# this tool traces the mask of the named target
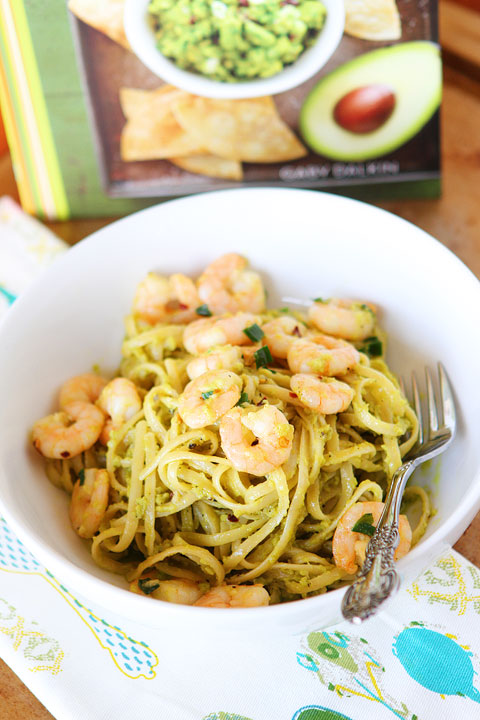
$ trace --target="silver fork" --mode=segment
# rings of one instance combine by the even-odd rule
[[[399,541],[398,523],[400,506],[403,494],[408,478],[419,465],[443,452],[453,440],[456,430],[456,416],[453,392],[443,365],[439,362],[438,369],[439,398],[435,392],[431,374],[428,368],[425,368],[427,417],[423,418],[419,387],[415,374],[412,374],[413,405],[419,421],[419,435],[416,443],[406,457],[404,462],[393,475],[392,481],[386,496],[384,508],[375,531],[368,545],[363,566],[358,577],[345,593],[342,604],[342,615],[357,625],[375,613],[383,602],[399,589],[400,580],[394,566],[394,553]]]

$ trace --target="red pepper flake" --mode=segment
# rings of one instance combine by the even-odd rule
[[[260,440],[256,439],[251,443],[251,447],[258,445],[259,441]]]
[[[297,394],[293,392],[289,392],[289,396],[293,398],[297,398],[298,396]]]
[[[233,514],[229,514],[227,517],[227,519],[231,522],[238,522],[238,518]]]
[[[182,303],[180,303],[180,301],[178,306],[180,310],[186,310],[188,309],[188,305],[186,305]]]
[[[192,25],[196,23],[196,17],[194,16],[192,16],[190,20],[190,24]]]
[[[239,0],[238,5],[241,7],[248,7],[249,5],[249,1],[247,0]]]
[[[292,334],[298,337],[300,337],[301,336],[300,329],[298,326],[295,326],[294,331],[293,329]]]
[[[65,451],[61,453],[61,456],[64,458],[66,458],[70,457],[70,452],[66,451]]]

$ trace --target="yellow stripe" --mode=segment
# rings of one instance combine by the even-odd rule
[[[13,164],[19,194],[22,205],[25,210],[31,214],[35,214],[37,209],[34,197],[33,189],[30,182],[30,176],[25,162],[24,149],[15,120],[13,103],[3,63],[0,60],[0,101],[5,128]],[[0,32],[2,28],[1,20],[3,13],[0,13]]]
[[[53,218],[58,217],[64,218],[69,213],[50,128],[31,38],[23,5],[22,0],[11,0],[5,4],[4,20],[14,67],[22,112],[27,128],[34,164],[34,172],[38,182],[43,214],[47,217]]]
[[[25,123],[28,140],[34,166],[33,170],[39,193],[40,205],[39,212],[48,216],[53,212],[53,199],[49,191],[49,182],[45,167],[40,143],[27,82],[15,27],[10,5],[8,1],[3,3],[3,20],[7,43],[7,50],[10,56],[10,67],[14,72],[15,84],[19,100],[22,119]]]
[[[19,0],[10,0],[14,19],[17,30],[17,37],[22,39],[19,47],[23,58],[27,81],[30,89],[30,95],[32,106],[35,110],[38,131],[47,171],[50,181],[50,187],[53,198],[56,218],[61,219],[67,218],[69,214],[69,208],[49,120],[42,86],[34,51],[31,35],[28,25],[24,2]]]

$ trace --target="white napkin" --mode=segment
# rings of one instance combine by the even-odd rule
[[[31,555],[5,523],[0,520],[0,655],[54,716],[62,720],[131,720],[153,717],[163,720],[346,720],[401,718],[405,720],[431,720],[480,717],[478,681],[480,638],[471,628],[478,627],[480,611],[480,571],[453,550],[440,557],[420,578],[400,592],[383,613],[358,628],[345,622],[326,631],[318,630],[296,636],[281,632],[212,638],[211,644],[199,643],[196,637],[147,628],[78,598]]]
[[[58,720],[282,720],[379,720],[397,717],[406,720],[441,720],[445,718],[480,718],[480,636],[478,632],[480,611],[480,571],[452,549],[443,553],[414,583],[404,587],[383,612],[358,628],[344,622],[326,631],[314,630],[295,636],[281,630],[264,634],[216,636],[207,643],[180,630],[165,632],[135,623],[74,595],[21,544],[4,520],[0,520],[0,655]],[[9,198],[0,199],[0,283],[4,289],[4,311],[8,306],[7,292],[15,296],[66,246],[37,222],[26,216]]]
[[[40,222],[27,214],[8,196],[0,197],[0,319],[12,302],[52,260],[68,246]]]

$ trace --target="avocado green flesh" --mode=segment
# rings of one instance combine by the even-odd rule
[[[330,73],[317,84],[306,98],[300,114],[300,130],[307,144],[317,153],[336,160],[351,161],[360,161],[372,159],[393,151],[416,135],[438,108],[441,100],[442,77],[439,47],[429,42],[410,42],[369,52],[347,63]],[[391,116],[381,127],[369,133],[360,135],[344,129],[335,121],[333,115],[336,104],[349,92],[373,84],[388,84],[395,93],[395,107]]]

